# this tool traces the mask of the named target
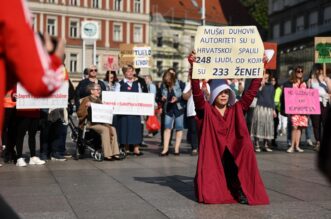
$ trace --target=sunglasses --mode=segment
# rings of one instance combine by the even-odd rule
[[[297,70],[296,73],[303,73],[303,70]]]
[[[96,69],[90,69],[90,72],[94,72],[92,71],[96,72],[99,70]]]
[[[91,89],[94,90],[100,91],[102,90],[98,88],[96,89]]]

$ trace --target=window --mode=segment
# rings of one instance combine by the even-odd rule
[[[116,41],[122,41],[122,25],[120,24],[114,24],[113,40]]]
[[[100,4],[99,0],[92,0],[92,7],[95,8],[100,8]]]
[[[325,8],[324,11],[324,23],[326,24],[331,23],[331,6],[329,6]]]
[[[99,65],[100,59],[99,61],[100,56],[98,55],[96,55],[95,65],[96,65],[98,69]]]
[[[162,66],[163,62],[161,61],[157,61],[156,68],[157,66],[157,73],[159,76],[162,75]]]
[[[72,72],[77,72],[77,62],[78,58],[76,57],[79,55],[75,54],[70,54],[70,64],[69,62],[70,72],[74,73]]]
[[[162,47],[163,45],[163,40],[162,33],[160,32],[158,33],[157,34],[157,47]]]
[[[174,34],[173,37],[173,47],[176,49],[180,48],[179,47],[179,35],[178,34]]]
[[[114,10],[118,11],[122,11],[122,0],[115,0],[114,3]]]
[[[143,39],[142,41],[143,35],[142,26],[134,26],[134,42],[137,43],[142,43]]]
[[[273,38],[275,39],[279,37],[280,35],[280,26],[281,25],[277,24],[273,26]]]
[[[296,21],[296,31],[299,31],[304,30],[304,16],[301,16],[297,18]]]
[[[175,69],[175,72],[178,72],[179,67],[179,63],[177,62],[173,62],[172,68]]]
[[[56,23],[56,19],[54,18],[48,18],[47,21],[47,32],[50,34],[48,35],[55,36],[57,35],[56,26],[57,26]]]
[[[70,28],[69,32],[69,36],[72,38],[78,38],[78,28],[79,30],[78,25],[78,21],[70,21],[69,28]]]
[[[194,49],[195,40],[195,36],[191,36],[191,50]]]
[[[318,12],[316,11],[312,12],[309,14],[309,28],[312,28],[317,27],[318,21]]]
[[[73,6],[77,6],[78,4],[77,5],[77,0],[70,0],[69,3],[69,5]]]
[[[140,13],[141,11],[141,0],[134,0],[134,12],[136,13]]]
[[[37,25],[36,27],[37,23],[37,20],[35,14],[34,16],[33,14],[31,23],[32,25],[32,29],[35,31],[37,31]]]
[[[291,21],[289,20],[285,22],[284,25],[284,35],[288,35],[291,34],[292,30],[291,32]]]
[[[55,0],[48,0],[45,2],[53,4],[57,3],[57,1]]]

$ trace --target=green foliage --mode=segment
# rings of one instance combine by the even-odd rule
[[[240,0],[243,5],[244,6],[248,9],[250,14],[264,29],[268,29],[268,1],[266,0]]]

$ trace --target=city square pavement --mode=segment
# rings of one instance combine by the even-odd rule
[[[141,157],[130,156],[123,161],[105,162],[97,162],[89,158],[77,161],[71,159],[65,162],[53,161],[48,161],[45,166],[31,166],[18,168],[12,164],[7,164],[0,168],[0,190],[3,200],[22,218],[29,218],[33,219],[44,218],[161,218],[319,218],[331,218],[331,192],[330,185],[318,171],[316,167],[316,152],[308,148],[302,153],[289,154],[285,152],[285,138],[281,143],[281,148],[271,153],[264,152],[257,154],[259,168],[270,198],[270,205],[262,206],[250,206],[237,204],[225,205],[209,205],[197,203],[194,193],[194,179],[197,157],[191,156],[189,146],[185,141],[182,145],[182,154],[178,156],[159,157],[159,135],[155,138],[144,138],[149,147],[143,149],[145,154]],[[28,151],[26,143],[24,151]],[[69,146],[74,145],[68,141]]]

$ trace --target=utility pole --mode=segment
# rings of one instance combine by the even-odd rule
[[[201,7],[202,13],[201,20],[203,27],[205,24],[205,19],[206,21],[205,13],[206,9],[205,11],[205,0],[202,0],[202,9]]]

